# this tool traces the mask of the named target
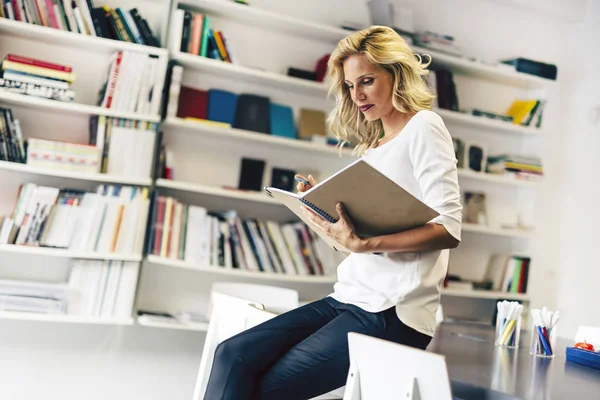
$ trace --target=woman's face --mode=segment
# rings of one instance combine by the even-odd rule
[[[367,121],[372,121],[380,119],[392,113],[394,109],[392,102],[392,86],[393,82],[390,74],[382,68],[370,62],[363,53],[350,56],[344,61],[343,66],[345,84],[349,91],[353,101],[364,115]]]

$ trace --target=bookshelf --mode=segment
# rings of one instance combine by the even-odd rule
[[[496,291],[474,290],[466,290],[443,288],[441,291],[442,296],[456,297],[469,298],[480,299],[503,300],[527,301],[531,300],[528,294],[512,293]]]
[[[93,182],[127,185],[140,186],[151,186],[153,182],[151,178],[145,178],[141,179],[101,173],[81,173],[81,172],[39,167],[14,162],[0,161],[0,170],[18,173],[25,175],[37,175],[50,177],[63,178],[66,180],[75,180]]]
[[[541,129],[521,126],[505,122],[492,120],[484,117],[480,117],[458,112],[438,108],[433,110],[442,117],[445,121],[459,124],[465,126],[476,128],[488,133],[493,134],[519,135],[528,138],[540,138],[543,132]]]
[[[151,320],[147,320],[137,317],[137,324],[144,327],[153,328],[170,329],[174,330],[189,331],[206,332],[208,329],[208,323],[203,323],[199,322],[193,323],[184,323],[165,321]]]
[[[175,268],[185,269],[203,273],[223,275],[247,279],[253,281],[292,283],[331,285],[336,282],[336,277],[328,276],[312,276],[293,275],[259,272],[254,272],[232,269],[226,269],[222,267],[197,265],[186,261],[149,255],[145,259],[150,263],[161,266]]]
[[[129,261],[138,262],[142,260],[142,254],[129,254],[107,253],[85,252],[76,252],[65,249],[58,249],[46,247],[38,247],[22,245],[0,245],[0,254],[2,253],[21,254],[42,257],[51,257],[73,259],[102,260]]]
[[[69,315],[38,314],[32,313],[10,312],[8,311],[0,311],[0,320],[16,320],[27,321],[48,322],[52,322],[76,324],[112,325],[134,325],[134,318],[112,318],[90,317],[84,317]]]
[[[496,184],[529,188],[538,188],[543,185],[543,182],[530,181],[513,178],[509,176],[499,175],[489,173],[485,173],[473,171],[469,169],[460,168],[458,171],[459,180],[465,180],[465,179],[481,181]]]
[[[462,231],[469,233],[477,233],[496,236],[501,236],[511,238],[517,238],[528,239],[534,237],[534,231],[529,231],[516,229],[512,229],[490,226],[478,225],[466,223],[462,223]]]
[[[0,35],[10,35],[16,37],[43,42],[47,42],[68,47],[89,50],[93,49],[96,52],[103,52],[108,55],[120,50],[128,50],[165,57],[167,57],[168,52],[164,49],[109,39],[84,35],[80,34],[32,24],[0,18]]]
[[[253,143],[264,144],[276,148],[280,147],[316,154],[322,153],[329,156],[339,154],[339,149],[335,147],[303,140],[286,138],[262,134],[255,132],[233,128],[224,128],[212,126],[179,118],[166,118],[163,123],[163,127],[182,132],[186,132],[195,135],[203,135],[238,141],[255,142]],[[348,149],[342,149],[341,154],[346,157],[352,155],[352,151]]]
[[[322,97],[326,95],[328,89],[325,84],[301,79],[266,71],[211,59],[187,53],[176,52],[172,55],[172,59],[176,60],[180,65],[189,70],[197,71],[206,73],[217,74],[224,78],[237,79],[248,82],[267,85],[282,90],[291,90],[303,94]]]
[[[19,106],[35,110],[42,110],[77,116],[75,115],[91,116],[95,115],[136,120],[154,122],[160,122],[160,115],[152,115],[124,112],[92,105],[79,104],[74,102],[63,102],[4,91],[0,89],[0,103],[9,106]]]

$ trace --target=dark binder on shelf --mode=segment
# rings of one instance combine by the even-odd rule
[[[268,97],[250,94],[241,94],[238,98],[237,108],[234,127],[240,129],[264,133],[270,133],[270,101]]]
[[[208,89],[208,120],[227,123],[233,126],[234,124],[238,100],[238,95],[227,91],[215,89]]]
[[[302,212],[301,207],[305,206],[331,222],[335,222],[337,218],[336,203],[341,202],[345,205],[346,211],[353,222],[357,233],[361,237],[369,237],[399,232],[422,226],[440,214],[432,209],[363,160],[361,158],[320,183],[304,193],[293,193],[270,187],[264,188],[268,193],[287,207],[324,239],[334,250],[350,252],[339,243],[330,238]]]

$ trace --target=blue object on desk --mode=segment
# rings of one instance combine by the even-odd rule
[[[573,362],[591,367],[591,368],[600,369],[600,353],[590,351],[576,348],[572,347],[566,347],[566,357],[567,361]]]

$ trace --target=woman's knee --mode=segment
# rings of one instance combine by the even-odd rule
[[[234,338],[230,338],[218,344],[214,356],[216,361],[223,362],[230,362],[234,360],[239,358],[242,354],[243,346],[240,345],[239,341],[235,340]]]

